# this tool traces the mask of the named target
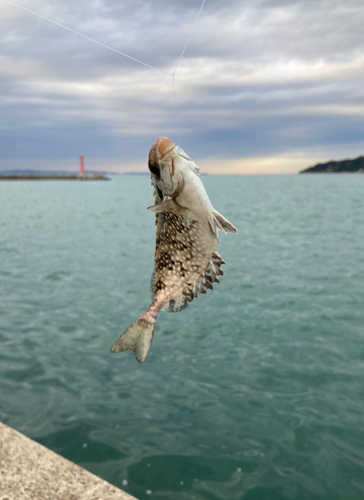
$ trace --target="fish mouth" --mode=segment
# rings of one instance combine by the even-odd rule
[[[158,165],[150,160],[148,162],[148,167],[152,175],[153,175],[158,179],[160,179],[160,169]]]
[[[173,180],[175,170],[174,159],[175,155],[173,152],[177,145],[171,140],[165,137],[159,137],[150,150],[149,156],[148,167],[155,180],[155,184],[158,185],[159,190],[163,193],[163,197],[167,196],[172,198],[177,193],[175,188],[172,192]],[[166,179],[162,179],[161,171],[164,168],[171,181],[166,184]]]

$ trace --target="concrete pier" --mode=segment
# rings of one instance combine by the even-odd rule
[[[5,425],[0,422],[0,500],[107,500],[136,500],[135,498],[37,443]]]

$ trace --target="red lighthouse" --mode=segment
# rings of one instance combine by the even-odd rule
[[[84,160],[84,156],[82,155],[80,155],[80,175],[84,175],[85,173]]]

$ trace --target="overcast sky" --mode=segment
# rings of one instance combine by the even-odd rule
[[[364,0],[207,0],[175,77],[181,147],[197,161],[203,173],[294,173],[319,161],[364,155]],[[78,169],[78,155],[84,154],[87,168],[109,171],[145,171],[149,149],[158,136],[167,136],[178,142],[178,135],[172,77],[150,69],[21,9],[5,0],[0,0],[0,171],[17,168],[62,169]],[[201,0],[44,0],[17,0],[24,6],[170,74],[174,71],[201,5]]]

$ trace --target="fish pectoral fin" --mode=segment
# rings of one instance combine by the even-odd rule
[[[147,208],[149,210],[156,213],[165,212],[176,212],[177,208],[177,206],[173,199],[172,201],[170,198],[170,200],[166,200],[154,205]]]
[[[157,213],[159,213],[163,211],[162,203],[160,203],[149,207],[147,207],[147,210]]]
[[[148,210],[157,214],[162,212],[166,213],[167,212],[171,212],[177,215],[181,214],[182,207],[177,203],[173,200],[165,200],[150,207],[148,207]]]
[[[217,211],[213,211],[213,216],[217,226],[217,228],[224,232],[226,234],[229,232],[233,233],[237,233],[237,228],[218,212]]]

